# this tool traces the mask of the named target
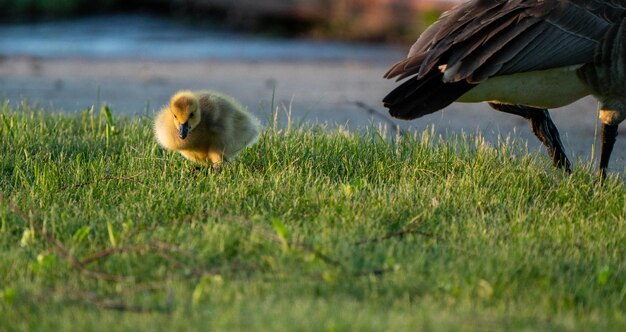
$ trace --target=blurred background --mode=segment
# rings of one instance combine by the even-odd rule
[[[162,15],[183,20],[212,21],[221,23],[237,28],[287,36],[310,36],[314,37],[369,40],[411,40],[442,12],[461,0],[265,0],[261,1],[253,0],[92,0],[1,0],[0,5],[0,12],[4,21],[15,22],[43,19],[53,19],[73,17],[83,15],[99,15],[117,13],[138,12]]]
[[[510,135],[527,140],[530,151],[542,149],[524,119],[492,111],[485,104],[454,104],[443,111],[414,121],[401,121],[390,118],[382,106],[382,98],[398,84],[381,78],[389,67],[404,57],[419,34],[444,11],[465,0],[84,0],[0,0],[0,97],[15,105],[25,102],[56,112],[76,112],[95,105],[108,104],[114,113],[128,115],[146,114],[150,116],[167,102],[170,96],[179,89],[213,89],[235,96],[265,123],[271,122],[273,110],[279,109],[283,121],[289,116],[295,123],[327,123],[332,127],[340,125],[351,129],[397,124],[404,130],[422,131],[433,123],[440,134],[481,131],[493,145]],[[551,113],[561,131],[567,150],[574,160],[591,161],[596,131],[596,102],[591,97]],[[612,169],[624,171],[626,139],[617,139]]]
[[[91,0],[0,0],[0,98],[8,98],[13,103],[27,101],[52,110],[75,112],[95,104],[108,103],[115,112],[127,114],[150,113],[164,104],[177,89],[216,89],[235,96],[262,118],[270,117],[276,107],[290,111],[297,121],[325,122],[359,127],[386,120],[356,107],[355,102],[367,104],[383,113],[380,100],[395,85],[381,78],[390,65],[405,56],[406,50],[418,34],[456,1],[446,0]]]

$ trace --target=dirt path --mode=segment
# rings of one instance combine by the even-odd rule
[[[384,112],[380,99],[396,85],[381,78],[390,63],[308,62],[182,61],[101,60],[10,58],[0,60],[0,98],[9,98],[13,104],[23,99],[51,109],[72,112],[97,104],[99,90],[100,102],[110,104],[114,112],[126,114],[151,114],[166,103],[172,93],[180,89],[214,89],[233,95],[266,123],[270,118],[272,95],[275,90],[275,104],[292,108],[292,118],[297,122],[327,122],[333,124],[347,124],[352,129],[364,127],[382,120],[353,105],[353,101],[360,101]],[[528,139],[531,151],[540,148],[524,119],[491,111],[485,104],[454,104],[445,110],[415,121],[398,121],[404,129],[422,130],[433,122],[439,132],[473,132],[479,128],[491,142],[511,134]],[[580,160],[590,161],[596,122],[596,102],[591,98],[587,98],[565,108],[552,111],[553,117],[563,136],[565,147],[577,166]],[[626,136],[622,127],[614,152],[610,169],[623,173],[626,162]]]

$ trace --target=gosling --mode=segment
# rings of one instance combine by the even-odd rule
[[[255,143],[258,138],[260,127],[258,120],[248,112],[233,98],[214,91],[199,91],[195,92],[184,90],[176,93],[171,99],[169,105],[164,107],[156,118],[154,125],[155,136],[159,144],[167,150],[177,151],[189,160],[206,165],[221,166],[224,161],[231,161],[246,147]]]

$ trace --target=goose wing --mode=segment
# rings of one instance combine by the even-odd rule
[[[463,4],[450,11],[443,14],[441,18],[424,32],[412,47],[407,58],[393,66],[386,74],[386,78],[398,77],[400,79],[416,74],[419,78],[432,70],[440,70],[440,66],[457,69],[448,81],[466,80],[471,83],[477,83],[492,76],[528,71],[546,69],[590,62],[593,58],[594,50],[599,41],[610,26],[626,15],[626,2],[615,0],[602,1],[594,0],[474,0]]]
[[[391,67],[384,77],[401,79],[414,76],[383,99],[385,106],[389,107],[392,115],[404,118],[413,118],[436,111],[438,109],[427,109],[429,104],[446,106],[477,84],[489,77],[587,63],[593,60],[594,51],[600,40],[611,25],[626,16],[626,0],[471,0],[443,14],[440,19],[427,29],[411,48],[407,58]],[[433,103],[423,100],[433,94],[424,87],[439,89],[450,89],[454,92],[446,100]],[[434,76],[445,83],[438,84],[432,83]],[[407,101],[407,97],[420,99],[418,103]],[[424,84],[419,80],[429,80],[430,84]],[[415,107],[422,107],[422,110],[410,110]],[[445,94],[437,92],[440,97]]]

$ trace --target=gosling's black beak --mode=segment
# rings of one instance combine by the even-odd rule
[[[181,139],[185,139],[188,135],[189,131],[189,123],[187,122],[180,124],[179,129],[179,136]]]

